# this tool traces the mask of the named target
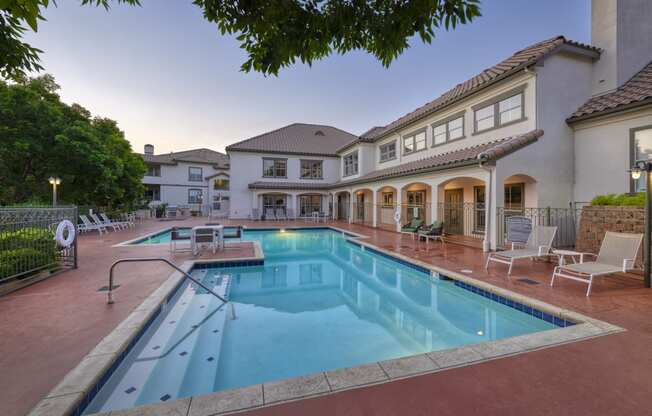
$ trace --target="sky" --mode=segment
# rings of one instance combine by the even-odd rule
[[[558,35],[582,42],[590,42],[590,0],[482,0],[482,17],[452,31],[438,31],[435,39],[429,46],[416,38],[411,41],[411,47],[386,69],[373,56],[361,51],[327,57],[311,66],[300,64],[281,70],[278,77],[239,71],[247,56],[234,37],[220,35],[216,26],[204,20],[200,10],[188,0],[142,0],[142,8],[115,4],[108,12],[101,8],[79,6],[78,0],[65,0],[47,9],[38,32],[28,34],[25,40],[44,51],[41,57],[45,71],[56,78],[63,102],[80,104],[96,115],[116,120],[135,150],[141,152],[145,143],[154,144],[156,154],[204,147],[219,151],[229,144],[296,122],[332,125],[358,135],[374,125],[384,125],[436,98],[442,93],[530,44]]]

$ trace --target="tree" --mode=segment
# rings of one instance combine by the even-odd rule
[[[343,54],[353,50],[364,50],[374,55],[386,67],[408,47],[410,38],[416,35],[424,42],[430,43],[435,36],[435,30],[443,26],[446,30],[470,22],[480,15],[479,0],[376,0],[372,1],[350,0],[193,0],[194,4],[203,9],[204,17],[217,25],[221,33],[236,34],[241,46],[248,54],[248,58],[242,65],[242,70],[248,72],[252,70],[266,74],[277,74],[281,68],[291,65],[297,60],[309,64],[334,52]],[[21,41],[26,25],[36,32],[39,20],[43,20],[41,12],[50,5],[50,0],[0,0],[0,75],[17,81],[29,71],[43,69],[39,63],[39,50]],[[110,0],[79,0],[82,5],[94,5],[109,8]],[[118,3],[140,5],[139,0],[114,0]]]
[[[0,205],[23,203],[27,201],[49,201],[51,192],[46,178],[55,175],[62,179],[60,194],[63,201],[80,205],[91,205],[112,208],[131,207],[142,199],[144,190],[141,180],[146,170],[142,157],[133,153],[129,143],[113,120],[91,116],[88,110],[76,104],[68,105],[62,102],[57,94],[58,86],[50,74],[16,83],[0,82]]]

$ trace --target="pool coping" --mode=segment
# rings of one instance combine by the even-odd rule
[[[575,324],[569,326],[487,342],[328,371],[202,395],[189,397],[117,411],[100,413],[94,415],[136,416],[146,414],[171,414],[177,412],[191,416],[211,416],[233,413],[365,387],[484,362],[625,331],[624,328],[562,308],[495,286],[462,273],[431,265],[362,241],[363,236],[333,227],[276,227],[285,229],[310,228],[328,228],[344,232],[356,238],[355,243],[364,249],[370,249],[400,261],[410,263],[430,271],[431,279],[441,274],[449,278],[528,306]],[[30,412],[29,416],[64,416],[78,413],[92,392],[99,390],[98,385],[111,369],[117,367],[124,356],[170,299],[184,279],[181,273],[175,271],[125,319],[92,350]],[[212,259],[190,260],[183,263],[181,269],[187,272],[197,264],[245,262],[265,260],[259,242],[254,242],[254,256],[230,259]]]

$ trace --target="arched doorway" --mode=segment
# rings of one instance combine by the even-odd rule
[[[440,202],[438,208],[438,219],[444,223],[444,229],[447,234],[468,236],[478,238],[483,238],[486,231],[486,186],[485,181],[472,177],[456,177],[441,183],[438,187],[438,198]]]
[[[373,191],[370,189],[358,189],[353,192],[354,199],[353,203],[352,222],[367,225],[373,225]]]
[[[335,201],[333,209],[334,211],[335,217],[334,219],[338,220],[349,221],[350,199],[350,193],[347,191],[340,191],[335,193]]]
[[[403,186],[401,190],[402,194],[401,220],[404,224],[416,218],[428,223],[432,223],[431,212],[431,186],[421,182],[415,182]]]
[[[398,196],[398,191],[395,187],[389,186],[385,186],[376,190],[376,196],[377,206],[376,210],[377,220],[377,227],[393,231],[396,231],[396,224],[394,218]]]

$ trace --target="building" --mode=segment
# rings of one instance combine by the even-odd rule
[[[146,189],[146,197],[150,202],[151,206],[166,204],[190,209],[192,211],[215,215],[227,215],[229,210],[230,169],[228,156],[222,153],[207,149],[199,149],[154,155],[154,146],[149,144],[144,147],[143,157],[148,169],[143,179]]]
[[[373,127],[358,137],[329,126],[294,124],[226,147],[236,173],[231,188],[231,218],[258,218],[270,210],[286,210],[289,216],[305,216],[317,210],[335,218],[394,230],[415,216],[427,222],[442,220],[447,233],[481,241],[485,250],[499,247],[504,231],[504,218],[516,214],[539,215],[549,209],[568,209],[599,194],[640,189],[643,184],[631,181],[628,170],[634,161],[652,152],[652,18],[652,2],[641,0],[593,0],[591,46],[558,36],[526,47],[419,108],[383,126]]]

